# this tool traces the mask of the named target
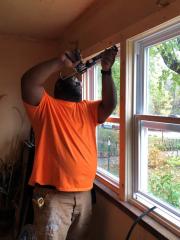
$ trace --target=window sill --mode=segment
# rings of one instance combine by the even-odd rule
[[[141,211],[136,207],[131,204],[132,203],[120,201],[118,198],[117,193],[116,193],[104,185],[104,184],[97,180],[95,180],[94,184],[97,191],[104,195],[104,197],[110,201],[120,209],[123,211],[132,218],[135,219],[140,215],[142,214],[142,211]],[[156,237],[159,239],[166,240],[170,239],[177,240],[179,239],[179,237],[168,230],[162,225],[150,217],[149,216],[145,216],[140,222],[139,224],[145,228],[150,232]]]
[[[106,171],[103,172],[103,169],[100,170],[99,168],[96,175],[96,180],[102,184],[103,185],[108,186],[106,187],[110,189],[114,192],[118,194],[119,190],[119,179],[117,178],[115,179],[113,175],[110,174]]]
[[[174,212],[169,211],[163,207],[158,203],[153,201],[154,200],[149,199],[145,196],[144,196],[140,193],[135,193],[134,196],[134,198],[130,200],[130,203],[134,205],[136,207],[143,211],[154,206],[156,206],[156,208],[150,215],[154,220],[158,222],[165,227],[175,234],[179,236],[180,236],[180,230],[179,232],[180,226],[180,218],[175,214],[172,213]]]

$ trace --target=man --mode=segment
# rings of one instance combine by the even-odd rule
[[[111,72],[111,68],[115,59],[116,51],[112,50],[106,50],[103,54],[101,62],[102,68],[102,100],[98,101],[82,101],[82,90],[81,81],[75,77],[71,77],[57,80],[54,91],[54,98],[48,95],[45,91],[43,85],[50,75],[61,70],[64,67],[74,67],[78,64],[80,59],[77,58],[77,52],[66,52],[59,57],[39,64],[30,69],[23,75],[21,83],[22,89],[22,96],[26,110],[35,133],[35,142],[36,148],[33,168],[29,183],[35,186],[33,199],[34,207],[34,223],[38,240],[44,240],[48,239],[59,240],[86,240],[88,237],[88,227],[91,214],[91,195],[90,191],[92,188],[97,166],[97,155],[95,135],[95,129],[98,124],[103,123],[112,112],[116,105],[116,94]]]

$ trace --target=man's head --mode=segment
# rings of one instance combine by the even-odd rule
[[[81,82],[77,77],[73,76],[70,77],[65,79],[61,78],[58,79],[55,84],[54,93],[54,97],[58,99],[67,100],[65,101],[80,102],[82,99],[82,87]]]

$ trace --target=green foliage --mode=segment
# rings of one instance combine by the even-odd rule
[[[180,144],[176,145],[176,143],[175,145],[173,141],[167,141],[169,140],[165,141],[166,142],[162,144],[158,144],[156,145],[159,150],[164,151],[176,151],[180,150]]]
[[[153,46],[148,48],[149,54],[149,67],[148,71],[149,85],[149,97],[148,104],[149,104],[148,108],[150,113],[160,115],[179,115],[180,113],[180,57],[179,52],[180,54],[180,37],[177,37]]]
[[[174,156],[176,157],[171,157],[167,158],[167,160],[166,161],[168,165],[175,167],[180,167],[180,157],[178,156]]]
[[[171,39],[170,41],[166,41],[162,43],[158,46],[158,49],[164,61],[168,68],[177,73],[180,74],[180,60],[177,53],[178,52],[180,51],[180,37],[176,37],[178,38]]]
[[[152,173],[151,174],[149,178],[149,192],[153,194],[153,195],[170,204],[174,206],[175,207],[180,208],[180,183],[176,181],[175,182],[175,178],[172,173],[169,173],[158,170],[157,170]]]
[[[162,134],[162,138],[153,136],[149,137],[148,156],[148,167],[149,171],[148,172],[149,176],[148,183],[148,189],[149,193],[175,207],[180,208],[180,181],[179,176],[180,160],[180,156],[174,156],[179,149],[179,139],[164,139]],[[174,155],[169,156],[169,151]]]
[[[149,146],[153,146],[152,145],[161,151],[176,151],[180,150],[180,139],[169,139],[165,138],[164,140],[163,136],[163,134],[161,139],[156,137],[149,137]]]

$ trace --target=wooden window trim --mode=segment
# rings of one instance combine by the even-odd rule
[[[165,123],[180,124],[180,118],[172,117],[161,116],[153,115],[135,115],[135,119],[138,121],[143,120],[152,121]]]

